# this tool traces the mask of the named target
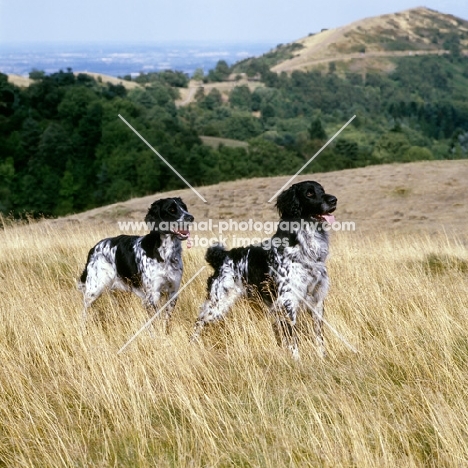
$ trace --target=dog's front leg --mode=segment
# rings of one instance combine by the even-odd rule
[[[323,326],[324,306],[323,299],[313,306],[312,313],[314,331],[319,354],[322,358],[326,357],[326,351],[324,342],[323,331]]]
[[[326,351],[324,342],[323,331],[324,305],[324,301],[329,289],[329,284],[328,277],[325,269],[325,273],[321,277],[314,287],[309,290],[307,297],[307,310],[312,316],[316,342],[319,354],[322,358],[326,357]]]
[[[177,290],[171,291],[169,297],[169,299],[164,309],[164,320],[163,324],[164,328],[164,331],[167,335],[170,331],[172,314],[176,306],[178,297],[177,294],[178,287]]]
[[[320,356],[324,359],[326,356],[326,352],[323,334],[323,326],[324,306],[322,301],[319,314],[314,321],[314,328],[315,334]]]
[[[295,325],[295,320],[293,321],[285,310],[277,310],[273,311],[273,328],[278,345],[289,350],[294,360],[299,360],[300,357],[298,348],[296,328]]]
[[[154,323],[155,319],[160,317],[162,310],[158,307],[161,295],[159,291],[151,291],[147,292],[143,300],[144,305],[151,323],[148,327],[148,332],[153,339],[155,336],[153,332],[155,326]]]

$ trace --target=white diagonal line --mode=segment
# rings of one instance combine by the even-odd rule
[[[307,302],[295,288],[290,284],[291,289],[298,298],[316,315],[319,320],[323,321],[340,340],[350,349],[355,353],[358,353],[358,350],[351,345],[344,337],[342,337],[336,329],[322,317],[320,317],[317,313]],[[277,275],[281,277],[281,276],[274,268],[270,266],[270,269],[274,271]]]
[[[168,300],[142,327],[135,333],[131,339],[127,341],[123,347],[117,352],[117,355],[123,352],[126,347],[133,341],[135,340],[137,336],[155,320],[160,314],[163,309],[174,299],[206,268],[204,265],[183,287],[179,289],[177,293]]]
[[[268,200],[268,203],[271,203],[273,199],[277,197],[300,173],[328,146],[351,122],[356,116],[355,114],[346,124],[327,141],[327,143],[322,146],[292,177]]]
[[[204,203],[207,203],[206,199],[176,170],[157,150],[153,148],[149,142],[143,138],[141,134],[118,113],[118,117],[138,136],[168,167],[188,186]]]

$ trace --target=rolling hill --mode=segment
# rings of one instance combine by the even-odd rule
[[[355,71],[365,68],[390,72],[394,67],[391,58],[412,55],[435,54],[445,54],[454,47],[458,47],[462,50],[468,50],[468,21],[424,7],[420,7],[395,13],[362,19],[335,29],[322,29],[320,33],[310,35],[288,44],[280,46],[261,57],[270,62],[272,71],[279,73],[284,71],[289,73],[295,70],[307,71],[313,68],[324,68],[331,62],[347,62],[347,67]],[[248,59],[239,64],[242,70],[253,59]]]
[[[258,87],[264,85],[259,79],[258,73],[265,65],[274,73],[316,70],[327,71],[332,61],[339,73],[349,72],[366,74],[367,71],[389,73],[397,67],[395,59],[406,57],[429,55],[445,55],[457,51],[464,54],[468,53],[468,21],[460,18],[423,7],[364,19],[333,29],[323,29],[319,32],[286,44],[282,44],[259,57],[250,57],[231,66],[232,73],[228,81],[201,84],[192,80],[187,89],[181,89],[181,97],[177,102],[177,106],[185,106],[194,101],[196,91],[203,86],[206,95],[214,88],[218,89],[226,100],[233,87],[247,85],[252,92]],[[246,73],[250,75],[250,79],[246,79]]]

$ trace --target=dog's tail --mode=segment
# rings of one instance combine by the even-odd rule
[[[77,282],[77,289],[81,291],[83,291],[85,287],[86,282],[88,273],[88,271],[87,271],[91,256],[94,251],[94,247],[89,251],[85,267],[78,281]]]
[[[85,286],[87,273],[86,270],[85,270],[77,281],[76,284],[78,290],[83,291]]]
[[[205,256],[205,260],[216,270],[220,268],[224,261],[227,255],[227,252],[224,245],[218,243],[208,248]]]
[[[87,269],[85,266],[85,268],[79,279],[77,280],[76,285],[77,289],[80,291],[84,291],[87,277]]]

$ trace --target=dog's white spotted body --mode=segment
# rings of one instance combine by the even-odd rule
[[[145,219],[153,230],[145,236],[133,236],[125,235],[101,240],[90,250],[85,268],[80,278],[79,287],[83,292],[84,300],[83,321],[86,320],[88,307],[106,290],[120,290],[132,292],[139,296],[150,314],[157,312],[161,296],[169,298],[169,303],[165,310],[165,319],[168,321],[176,304],[176,295],[179,289],[183,272],[182,253],[182,241],[188,238],[187,224],[193,222],[193,216],[188,213],[187,208],[180,198],[158,200],[152,204]],[[182,227],[180,229],[166,230],[169,223]],[[159,228],[165,223],[164,231]]]
[[[208,296],[200,311],[192,339],[197,339],[205,325],[223,318],[241,295],[260,295],[273,314],[277,339],[291,350],[294,357],[298,357],[298,352],[295,328],[298,311],[306,308],[313,315],[315,332],[320,354],[325,354],[322,330],[323,304],[329,288],[329,282],[325,262],[328,255],[329,234],[324,228],[324,223],[332,218],[330,214],[335,210],[337,201],[335,196],[326,194],[320,184],[311,181],[295,184],[278,197],[277,205],[281,218],[278,229],[267,249],[260,246],[253,246],[237,248],[226,251],[222,245],[216,245],[208,249],[206,259],[214,269],[214,274],[208,279]],[[283,228],[283,220],[289,228]]]

